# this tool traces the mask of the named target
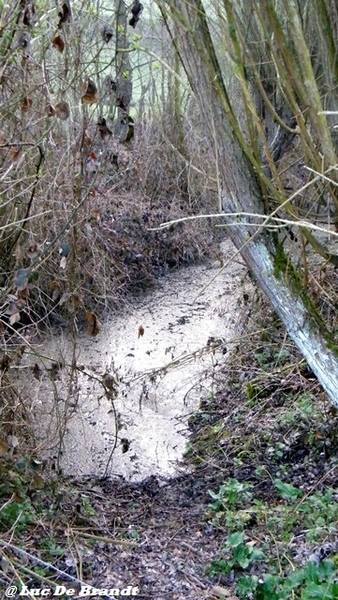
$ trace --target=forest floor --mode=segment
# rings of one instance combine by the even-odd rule
[[[217,393],[201,399],[199,411],[189,419],[191,435],[184,461],[178,467],[178,477],[168,480],[152,476],[140,483],[131,484],[119,479],[55,479],[45,484],[32,467],[31,476],[21,477],[10,468],[5,475],[12,486],[12,501],[3,504],[0,514],[2,555],[0,585],[3,589],[24,583],[29,588],[51,589],[50,598],[57,589],[63,599],[62,591],[87,585],[91,599],[117,595],[117,589],[137,592],[137,597],[160,600],[185,600],[252,598],[267,600],[297,598],[336,598],[338,494],[335,489],[337,477],[338,421],[336,412],[326,400],[316,380],[285,335],[277,320],[258,291],[248,303],[248,321],[244,338],[232,356],[219,367]]]

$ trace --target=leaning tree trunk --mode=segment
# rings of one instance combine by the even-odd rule
[[[229,99],[208,27],[207,20],[201,0],[186,2],[182,0],[166,0],[179,31],[177,42],[183,65],[198,102],[207,133],[216,144],[222,184],[222,200],[225,221],[228,226],[230,237],[282,321],[288,333],[299,349],[334,404],[338,406],[338,356],[333,337],[318,313],[301,282],[299,274],[284,252],[283,246],[276,241],[273,235],[257,224],[264,221],[266,213],[259,178],[251,165],[255,163],[250,154],[250,148],[245,146],[240,139],[241,133]],[[241,212],[262,217],[241,216]]]

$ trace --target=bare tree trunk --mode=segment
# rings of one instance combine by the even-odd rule
[[[261,218],[234,216],[235,213],[265,214],[264,203],[259,178],[253,167],[254,163],[250,147],[243,142],[243,135],[233,112],[209,31],[206,17],[201,0],[190,3],[179,0],[167,0],[179,32],[177,44],[185,70],[200,107],[202,117],[208,134],[216,145],[223,188],[222,199],[225,221],[229,226],[229,235],[283,323],[288,333],[299,349],[334,404],[338,407],[338,366],[337,349],[331,334],[315,308],[302,283],[297,270],[286,256],[282,246],[271,234],[257,225]]]
[[[132,70],[128,51],[129,43],[127,36],[127,9],[124,0],[118,0],[116,20],[117,38],[116,61],[116,95],[117,117],[114,130],[116,136],[120,142],[124,142],[127,136],[130,123],[129,110],[132,97]]]

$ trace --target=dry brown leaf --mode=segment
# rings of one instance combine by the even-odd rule
[[[67,102],[63,101],[59,101],[55,106],[54,108],[57,116],[61,120],[66,120],[69,118],[70,112],[69,106]]]
[[[56,35],[52,40],[52,44],[57,48],[60,53],[63,53],[65,47],[65,43],[61,35]]]
[[[60,267],[61,269],[65,269],[67,265],[67,257],[65,256],[63,256],[60,261]]]
[[[63,294],[59,302],[60,307],[61,306],[67,303],[70,299],[71,298],[71,294],[66,292],[66,293]]]
[[[92,220],[94,220],[98,223],[102,222],[101,221],[101,210],[98,208],[93,208],[91,211],[90,215]]]
[[[41,376],[41,369],[37,363],[36,362],[32,368],[33,377],[38,380],[40,380]]]
[[[5,144],[5,136],[3,131],[1,129],[0,131],[0,146]]]
[[[9,322],[10,320],[10,324],[14,324],[20,320],[20,309],[16,302],[12,301],[11,301],[8,306],[6,313],[10,317]]]
[[[6,441],[0,438],[0,457],[1,457],[5,456],[8,452],[9,450],[9,446]]]
[[[42,475],[36,473],[33,478],[30,484],[30,489],[35,490],[37,490],[42,489],[45,483],[45,481]]]
[[[32,100],[30,97],[26,96],[25,96],[22,102],[21,108],[23,112],[28,112],[32,105]]]
[[[19,312],[19,308],[16,302],[17,301],[11,300],[8,303],[8,305],[5,312],[7,316],[8,315],[12,315],[18,312]]]
[[[73,304],[75,308],[82,308],[83,306],[83,297],[80,293],[76,292],[74,292],[72,296]]]
[[[127,453],[130,447],[130,441],[126,438],[121,438],[120,442],[122,446],[122,453]]]
[[[10,316],[9,321],[10,325],[14,325],[16,323],[20,321],[20,312],[16,312]]]
[[[138,338],[143,337],[144,333],[144,331],[145,331],[143,326],[141,325],[139,325],[138,330]]]
[[[51,380],[54,381],[57,379],[60,379],[60,371],[63,367],[63,363],[61,362],[52,362],[51,367],[52,368],[48,369],[50,376]]]
[[[114,31],[112,27],[108,25],[105,25],[102,31],[102,37],[105,43],[108,43],[112,38],[114,34]]]
[[[19,441],[17,437],[18,436],[13,435],[9,435],[11,436],[8,436],[8,443],[10,447],[14,449],[15,448],[19,446]]]
[[[104,117],[100,116],[97,124],[98,130],[102,139],[103,139],[108,135],[112,135],[113,133],[109,128],[107,125],[106,120]]]
[[[17,162],[19,159],[21,155],[21,147],[13,147],[12,149],[11,147],[10,154],[11,159],[13,162]]]
[[[39,253],[39,247],[37,242],[36,241],[32,241],[29,245],[27,249],[27,256],[31,259],[36,259]]]
[[[85,80],[81,86],[80,93],[81,93],[82,101],[83,104],[90,105],[97,102],[99,98],[98,91],[96,85],[92,80],[88,78],[89,79]]]
[[[110,390],[115,390],[118,385],[116,380],[112,374],[106,372],[103,376],[102,379],[103,382],[106,388]]]
[[[239,600],[237,596],[235,596],[230,588],[225,588],[221,586],[217,585],[211,588],[210,593],[215,597],[228,600]]]
[[[69,0],[65,0],[62,4],[61,10],[58,14],[59,18],[58,29],[62,29],[63,25],[68,22],[70,22],[72,17],[70,4]]]
[[[83,142],[85,147],[90,148],[92,145],[93,141],[89,135],[87,130],[84,131]]]
[[[12,359],[8,354],[4,354],[1,359],[0,362],[0,370],[1,370],[5,372],[7,371],[12,361]],[[1,329],[1,335],[4,335],[5,331],[5,329],[3,323],[0,323]]]
[[[30,294],[29,289],[27,286],[26,288],[20,289],[18,289],[17,294],[17,304],[19,308],[23,308],[26,304],[26,299]]]
[[[87,331],[90,336],[97,336],[100,331],[102,326],[99,320],[96,315],[92,312],[88,312],[86,315],[87,325],[88,323]]]
[[[48,106],[47,104],[47,116],[50,117],[54,117],[56,114],[56,112],[54,108],[50,103]]]

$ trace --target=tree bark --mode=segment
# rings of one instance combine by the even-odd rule
[[[259,179],[255,170],[250,148],[243,141],[243,136],[229,99],[208,27],[207,20],[201,0],[191,3],[178,0],[166,0],[178,29],[177,43],[182,62],[193,91],[198,101],[206,131],[217,149],[218,165],[222,180],[222,200],[225,221],[229,228],[229,236],[240,252],[249,269],[268,298],[292,339],[304,357],[333,403],[338,407],[338,354],[333,338],[325,324],[318,314],[290,261],[286,259],[273,235],[256,224],[263,222],[261,218],[239,216],[243,212],[265,216],[264,205]]]
[[[132,69],[128,52],[129,44],[127,33],[127,9],[124,0],[118,0],[116,19],[117,38],[116,59],[116,95],[117,117],[114,129],[114,133],[116,137],[120,142],[124,142],[128,134],[129,124],[128,118],[132,96]]]

